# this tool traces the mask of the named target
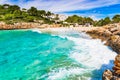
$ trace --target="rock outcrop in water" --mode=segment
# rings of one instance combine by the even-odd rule
[[[114,35],[112,36],[111,36],[107,42],[108,45],[111,46],[112,49],[118,53],[120,53],[120,35]]]
[[[108,70],[104,71],[102,78],[102,80],[120,80],[120,54],[118,54],[115,59],[114,64],[113,70],[112,71]]]
[[[101,27],[97,29],[92,30],[87,32],[89,34],[94,38],[98,38],[106,41],[106,45],[110,46],[112,49],[118,53],[120,53],[120,23],[116,24],[113,24],[107,25],[103,27]]]
[[[118,24],[113,24],[107,25],[103,27],[101,27],[97,29],[92,30],[87,32],[89,34],[94,38],[98,38],[103,40],[104,41],[105,40],[106,41],[106,45],[110,46],[114,51],[118,53],[118,54],[115,59],[113,69],[112,71],[108,69],[109,70],[105,70],[102,76],[102,80],[120,80],[120,23],[116,23]]]

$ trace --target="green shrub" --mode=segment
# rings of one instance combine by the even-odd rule
[[[26,19],[26,21],[30,22],[34,22],[35,17],[33,16],[27,16]]]
[[[13,25],[15,23],[12,21],[5,21],[6,24],[9,24]]]
[[[7,14],[4,16],[4,20],[12,20],[14,18],[14,14]]]

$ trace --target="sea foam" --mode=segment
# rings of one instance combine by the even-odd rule
[[[39,29],[35,28],[31,30],[34,32],[42,33]]]
[[[97,79],[101,80],[100,77],[101,74],[102,76],[102,72],[106,69],[111,69],[113,66],[113,61],[116,55],[116,53],[110,49],[110,47],[104,45],[104,42],[100,41],[102,40],[96,39],[91,39],[91,37],[84,33],[80,33],[73,31],[69,30],[71,31],[65,31],[59,34],[60,37],[63,38],[67,38],[69,40],[73,41],[75,43],[74,50],[69,54],[69,58],[70,58],[81,64],[85,66],[86,66],[88,67],[84,69],[71,67],[70,69],[64,69],[66,68],[58,69],[58,71],[52,71],[49,75],[48,79],[50,80],[54,80],[62,78],[68,76],[73,75],[77,75],[75,74],[79,75],[84,73],[85,72],[90,73],[90,74],[94,71],[96,71],[95,75],[97,75],[98,72],[99,77],[95,79],[95,78],[94,76],[94,80],[99,80]],[[84,76],[80,76],[82,77],[79,77],[80,79],[77,80],[82,80],[81,78]],[[90,77],[87,77],[86,80],[90,79]]]
[[[90,80],[88,79],[95,80],[101,80],[101,78],[102,74],[105,69],[111,69],[113,65],[113,61],[116,54],[115,52],[111,50],[107,45],[106,47],[102,41],[98,39],[92,39],[86,34],[77,32],[71,29],[66,29],[68,30],[61,29],[61,31],[57,30],[57,32],[54,28],[55,33],[45,34],[41,34],[41,30],[40,32],[39,29],[33,29],[33,31],[16,31],[13,33],[14,31],[7,31],[7,33],[3,31],[2,35],[2,39],[0,42],[0,49],[1,47],[0,56],[0,65],[1,63],[0,70],[0,79],[3,80],[12,80],[17,79],[30,80],[28,79],[35,80],[85,80]]]

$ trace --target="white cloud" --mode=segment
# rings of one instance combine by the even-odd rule
[[[7,0],[0,0],[0,4],[5,4],[5,3],[9,4],[13,4],[9,1]]]
[[[28,8],[27,9],[31,7],[32,6],[37,7],[39,9],[45,10],[57,13],[61,13],[77,10],[86,10],[93,9],[101,7],[108,6],[116,4],[120,4],[120,0],[28,0],[26,3],[26,0],[17,0],[19,1],[15,0],[18,2],[13,2],[10,0],[0,0],[0,4],[6,4],[4,3],[12,4],[16,4],[24,8]],[[89,16],[97,20],[106,16],[108,16],[100,13],[100,11],[94,11],[91,13],[87,13],[83,14],[79,13],[70,13],[72,14],[76,14],[82,16]],[[68,13],[67,15],[69,15]],[[109,13],[108,15],[109,16]]]
[[[22,7],[28,8],[32,6],[34,6],[38,8],[38,9],[42,9],[47,10],[54,12],[63,12],[67,11],[82,10],[92,9],[95,8],[102,7],[111,5],[118,4],[120,3],[120,0],[73,0],[75,1],[71,0],[28,0],[26,3],[25,0],[19,0],[17,4]],[[0,4],[8,3],[13,4],[15,3],[13,2],[12,2],[9,0],[0,0]]]

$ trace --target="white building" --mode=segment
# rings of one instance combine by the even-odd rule
[[[59,14],[58,17],[60,21],[63,21],[67,19],[68,17],[69,16]]]
[[[54,19],[57,17],[58,19],[59,17],[59,21],[63,21],[67,19],[68,17],[69,16],[58,14],[54,14],[50,16],[49,17],[49,18]]]

